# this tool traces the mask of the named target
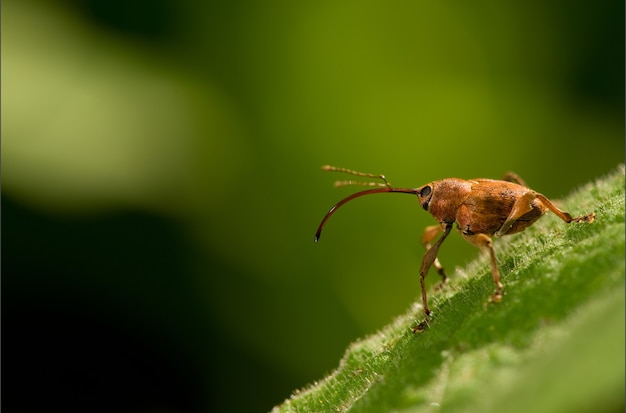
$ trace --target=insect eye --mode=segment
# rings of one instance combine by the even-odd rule
[[[429,184],[421,189],[418,196],[421,204],[424,210],[428,211],[429,207],[430,199],[429,195],[431,195],[432,189],[432,188]]]

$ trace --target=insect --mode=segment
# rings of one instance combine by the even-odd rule
[[[421,263],[419,272],[420,276],[421,295],[425,320],[413,328],[414,332],[423,331],[428,324],[431,313],[428,303],[425,285],[425,278],[431,266],[435,268],[445,284],[447,276],[437,257],[440,247],[456,223],[457,229],[465,240],[489,253],[492,274],[495,290],[490,298],[490,302],[501,303],[504,289],[497,265],[492,238],[516,233],[524,230],[535,222],[549,210],[567,223],[574,222],[594,222],[595,216],[594,212],[578,217],[574,217],[558,208],[545,196],[529,188],[521,178],[512,172],[507,173],[502,180],[448,178],[432,182],[417,188],[397,188],[392,186],[383,175],[370,174],[332,166],[323,166],[322,170],[346,173],[355,176],[377,179],[383,182],[346,180],[335,182],[335,186],[354,185],[364,185],[377,187],[354,193],[341,200],[330,209],[321,221],[315,236],[317,243],[327,221],[341,206],[358,197],[379,193],[403,193],[415,195],[423,209],[429,212],[440,223],[425,228],[421,241],[426,250]],[[442,234],[435,243],[431,244],[441,232]]]

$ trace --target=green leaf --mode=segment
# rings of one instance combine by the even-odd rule
[[[616,412],[624,410],[625,261],[624,206],[624,165],[604,178],[581,188],[559,204],[574,215],[595,211],[597,220],[591,224],[567,224],[550,214],[522,233],[495,241],[496,253],[505,288],[503,303],[492,304],[487,301],[494,288],[487,258],[482,256],[451,276],[451,282],[441,292],[430,291],[429,298],[434,316],[424,333],[413,334],[410,328],[422,319],[421,303],[417,302],[404,314],[374,335],[355,342],[348,348],[337,369],[323,380],[296,392],[272,412],[497,412]]]

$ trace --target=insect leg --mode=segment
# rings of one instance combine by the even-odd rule
[[[534,199],[538,197],[538,194],[530,190],[525,193],[516,200],[508,216],[500,228],[495,232],[494,236],[498,237],[504,235],[519,218],[533,209],[531,203]]]
[[[498,303],[502,301],[502,291],[504,287],[500,279],[500,274],[497,265],[495,254],[493,247],[491,238],[484,234],[477,234],[471,237],[474,239],[470,241],[474,244],[478,246],[489,251],[490,256],[490,260],[493,280],[496,288],[493,294],[490,298],[490,301]]]
[[[513,172],[509,171],[503,176],[502,180],[518,184],[519,185],[526,187],[528,187],[526,183],[520,176]]]
[[[430,310],[428,306],[426,290],[425,285],[425,278],[431,265],[435,262],[437,258],[438,252],[440,246],[451,231],[453,224],[451,223],[447,223],[442,235],[433,246],[428,249],[424,255],[420,268],[420,282],[424,312],[427,317],[430,315]]]
[[[443,229],[441,225],[434,225],[425,227],[421,242],[427,251],[432,248],[431,242]],[[442,278],[440,284],[435,288],[440,288],[447,280],[447,276],[444,269],[436,256],[433,264],[436,270],[441,277]]]
[[[574,222],[583,222],[592,223],[595,219],[595,213],[591,213],[578,217],[573,217],[568,213],[563,211],[558,208],[548,199],[544,195],[540,194],[536,194],[536,196],[542,203],[546,207],[561,219],[567,223]]]

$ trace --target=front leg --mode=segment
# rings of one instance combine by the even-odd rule
[[[436,262],[439,248],[452,229],[453,223],[446,223],[443,234],[433,246],[429,246],[423,258],[420,268],[420,282],[423,307],[425,316],[425,320],[421,322],[416,326],[412,328],[413,333],[422,332],[424,331],[428,324],[431,312],[428,306],[427,296],[425,284],[425,278],[431,265]],[[441,229],[434,231],[431,226],[425,229],[425,234],[431,232],[431,240]]]
[[[429,269],[433,263],[436,263],[436,268],[439,267],[443,273],[443,269],[439,264],[437,258],[439,248],[452,229],[453,223],[446,223],[443,234],[434,245],[427,249],[426,253],[424,254],[420,269],[420,282],[424,312],[427,317],[430,315],[430,310],[428,306],[425,284],[425,277],[427,274]],[[433,236],[437,234],[440,231],[436,231]],[[445,280],[445,274],[443,274],[444,278]]]
[[[440,225],[433,225],[425,228],[421,241],[423,245],[427,251],[432,248],[431,243],[438,234],[443,231],[443,227]],[[441,282],[437,285],[436,289],[438,289],[446,283],[448,277],[445,273],[444,269],[440,263],[436,256],[432,264],[438,273],[441,277]]]

